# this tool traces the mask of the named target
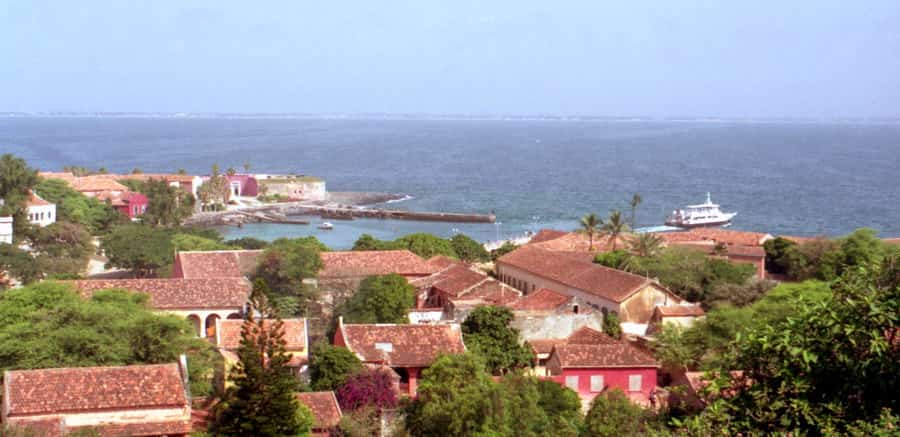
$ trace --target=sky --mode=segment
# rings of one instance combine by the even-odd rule
[[[0,0],[0,111],[310,113],[487,114],[694,117],[899,117],[900,109],[900,0],[699,1],[695,0],[563,1],[493,0],[401,1],[233,1],[221,0],[89,1]]]

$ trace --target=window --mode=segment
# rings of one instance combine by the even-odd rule
[[[642,375],[629,375],[629,391],[640,391],[642,386]]]
[[[566,376],[565,381],[567,387],[573,390],[578,391],[579,383],[579,376]]]
[[[604,387],[604,375],[592,375],[590,380],[591,388],[591,392],[601,392]]]
[[[573,312],[574,314],[578,314],[579,312],[579,307],[576,303],[574,306],[573,304]]]

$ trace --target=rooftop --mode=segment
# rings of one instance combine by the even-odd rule
[[[509,304],[509,308],[515,311],[552,311],[572,301],[573,297],[561,294],[545,288],[541,288]]]
[[[344,324],[340,322],[339,328],[349,349],[360,357],[362,361],[372,363],[383,363],[393,366],[416,367],[426,367],[432,364],[438,355],[445,353],[461,353],[465,352],[460,325],[456,324],[417,325],[407,324]]]
[[[47,201],[42,198],[34,191],[29,192],[29,197],[26,202],[26,206],[30,207],[35,206],[48,206],[53,204]]]
[[[162,408],[180,408],[188,405],[185,389],[178,364],[173,364],[72,368],[7,371],[4,376],[6,395],[4,401],[9,416],[20,416],[71,413],[81,413],[104,410],[120,410]]]
[[[255,268],[259,257],[262,251],[258,250],[226,250],[224,251],[186,251],[177,253],[175,262],[178,266],[180,277],[191,279],[198,278],[237,278],[249,276]]]
[[[283,324],[285,344],[285,349],[289,351],[306,351],[308,347],[308,341],[306,329],[306,319],[300,318],[282,320]],[[235,350],[239,348],[241,337],[241,330],[244,320],[240,319],[219,319],[216,334],[217,347],[228,350]],[[264,327],[271,326],[271,320],[264,320]]]
[[[409,250],[387,250],[385,251],[346,251],[322,252],[321,256],[323,263],[323,267],[319,274],[319,279],[338,278],[348,278],[396,273],[405,276],[427,276],[439,270]]]
[[[617,341],[610,344],[566,344],[556,346],[550,356],[557,355],[562,368],[598,368],[621,367],[659,367],[659,363],[650,355],[624,341]]]
[[[342,412],[333,391],[327,391],[323,392],[306,392],[298,393],[297,397],[300,402],[309,408],[313,415],[314,419],[313,429],[336,428],[339,424],[342,416]]]
[[[666,243],[712,241],[728,245],[749,246],[761,246],[766,241],[773,238],[771,234],[763,233],[733,230],[717,228],[707,228],[701,227],[684,231],[666,232],[656,233],[656,235],[662,238]]]
[[[505,264],[583,291],[614,302],[621,302],[642,288],[652,282],[647,278],[596,264],[560,253],[542,249],[531,245],[527,245],[507,254],[497,260],[498,265]]]
[[[246,279],[238,278],[210,278],[196,279],[167,278],[163,279],[121,279],[65,281],[71,284],[86,297],[97,291],[109,289],[125,289],[150,295],[150,305],[155,309],[166,310],[207,308],[212,309],[230,308],[239,309],[245,304],[251,290],[251,285]]]
[[[699,304],[688,304],[684,305],[657,306],[655,309],[662,317],[696,317],[705,315],[705,312]]]

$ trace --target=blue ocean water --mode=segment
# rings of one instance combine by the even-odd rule
[[[880,230],[884,236],[900,234],[900,125],[885,123],[640,121],[348,119],[267,118],[103,118],[22,117],[0,119],[0,152],[24,156],[31,165],[47,170],[76,165],[126,172],[138,167],[147,172],[170,172],[182,168],[194,173],[208,173],[211,163],[239,168],[247,162],[255,172],[290,172],[321,175],[331,191],[381,191],[409,194],[415,198],[391,206],[419,210],[496,213],[501,225],[465,225],[364,220],[351,223],[337,222],[333,232],[289,225],[261,225],[227,230],[230,236],[252,234],[267,237],[316,233],[336,247],[345,247],[364,231],[386,238],[422,230],[449,236],[456,228],[485,241],[543,227],[573,228],[578,217],[592,211],[604,216],[613,208],[627,209],[630,196],[637,191],[644,199],[636,215],[639,225],[659,225],[671,209],[703,201],[708,190],[725,211],[738,211],[733,227],[779,234],[812,235],[842,235],[864,225]]]

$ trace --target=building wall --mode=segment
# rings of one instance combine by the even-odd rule
[[[756,270],[756,274],[757,278],[762,279],[766,279],[765,262],[765,257],[750,257],[735,255],[726,255],[726,257],[730,262],[740,264],[751,264],[755,266]]]
[[[13,243],[13,217],[0,217],[0,243],[11,244]]]
[[[578,394],[582,399],[595,397],[600,392],[592,390],[591,383],[591,376],[596,375],[603,376],[604,389],[619,389],[627,394],[640,393],[647,398],[657,385],[657,369],[652,367],[622,368],[575,368],[559,369],[558,362],[550,361],[547,366],[552,376],[549,378],[566,387],[566,376],[578,376]],[[630,375],[641,375],[641,389],[637,392],[629,390],[629,379]]]
[[[589,304],[596,309],[604,308],[610,311],[619,312],[619,304],[576,288],[573,288],[555,281],[547,279],[542,277],[515,267],[502,263],[498,263],[496,267],[498,276],[502,282],[520,290],[526,295],[541,288],[546,288],[561,294],[575,297]]]
[[[56,204],[49,204],[51,205],[29,206],[27,209],[27,213],[30,223],[39,226],[44,227],[56,222]]]
[[[659,305],[671,305],[680,303],[683,301],[670,294],[653,284],[649,284],[636,293],[631,296],[620,305],[619,317],[621,321],[625,322],[642,323],[648,323],[652,317],[655,307]]]
[[[267,182],[264,178],[260,183],[266,187],[265,195],[273,195],[277,194],[285,197],[298,199],[311,200],[326,200],[327,196],[326,185],[324,181],[313,181],[305,182],[301,181],[287,182]]]
[[[35,415],[3,417],[3,423],[15,424],[23,422],[62,417],[67,427],[94,426],[116,424],[137,424],[155,422],[190,421],[190,406],[178,408],[134,409],[103,411],[84,413],[78,413],[43,415]]]

